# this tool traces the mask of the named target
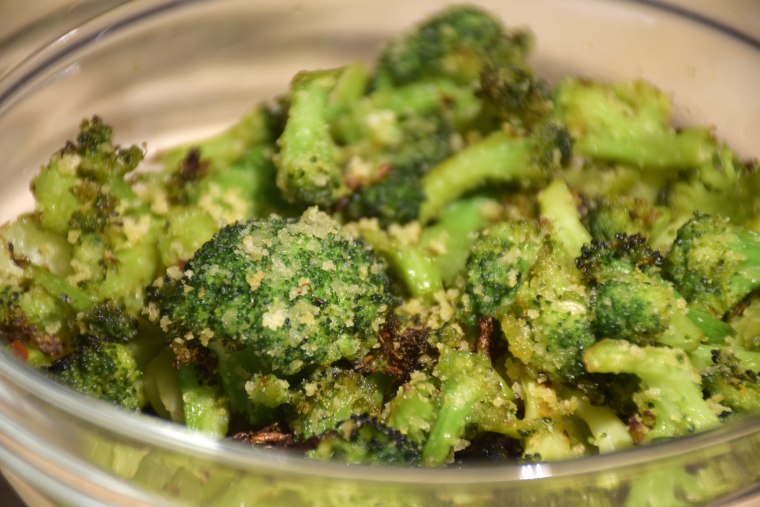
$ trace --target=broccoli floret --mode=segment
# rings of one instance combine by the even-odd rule
[[[463,84],[469,84],[477,80],[484,65],[489,62],[505,65],[515,63],[523,66],[532,42],[531,36],[525,31],[508,32],[497,18],[485,11],[473,6],[454,6],[440,12],[420,24],[412,30],[393,39],[381,53],[376,71],[375,82],[377,86],[398,85],[428,79],[448,78]]]
[[[111,402],[129,410],[139,410],[145,403],[142,385],[142,373],[129,348],[125,344],[92,339],[83,341],[75,351],[53,363],[50,371],[57,379],[83,394]]]
[[[757,366],[760,354],[756,352],[737,351],[731,346],[710,349],[711,364],[701,371],[703,390],[707,396],[733,411],[739,413],[757,412],[760,407],[760,371]]]
[[[614,197],[597,197],[589,201],[586,206],[583,220],[593,238],[609,241],[613,241],[617,234],[622,233],[629,235],[640,234],[648,239],[655,248],[669,247],[675,237],[668,235],[671,215],[667,208],[651,204],[643,199],[627,196],[618,196]]]
[[[252,355],[276,372],[287,374],[297,373],[306,367],[331,364],[340,359],[357,359],[368,351],[389,307],[389,282],[382,265],[368,249],[348,236],[334,220],[312,207],[299,219],[275,218],[234,224],[223,229],[201,248],[186,265],[184,271],[170,271],[158,295],[160,311],[167,331],[179,340],[197,339],[204,343],[215,342],[230,350]]]
[[[304,440],[320,435],[327,431],[336,429],[338,425],[354,416],[365,414],[377,418],[381,413],[384,394],[379,378],[374,376],[366,377],[355,371],[331,367],[316,372],[302,382],[292,394],[289,403],[293,411],[288,417],[290,425],[296,436]]]
[[[641,379],[641,389],[634,396],[642,421],[650,427],[644,437],[645,441],[678,436],[711,428],[718,424],[718,419],[708,403],[703,399],[699,376],[684,351],[668,347],[638,346],[623,340],[603,339],[585,351],[583,358],[587,371],[594,373],[633,373]]]
[[[479,431],[498,432],[516,438],[518,434],[517,421],[517,408],[514,402],[514,394],[504,379],[492,366],[489,358],[486,353],[475,353],[464,350],[444,350],[433,372],[440,384],[440,408],[423,450],[423,462],[425,466],[439,466],[452,459],[454,448],[461,445],[469,427],[475,427]]]
[[[332,459],[351,464],[389,464],[412,465],[417,464],[420,460],[420,449],[397,431],[384,425],[375,418],[367,415],[356,415],[341,423],[334,431],[323,433],[316,448],[308,453],[309,457],[319,459],[328,460]]]
[[[602,337],[623,339],[639,344],[646,345],[656,342],[692,351],[705,338],[701,328],[690,317],[686,302],[675,290],[672,285],[662,278],[659,271],[664,261],[658,251],[652,250],[644,237],[640,235],[617,234],[612,242],[596,240],[583,248],[582,255],[576,260],[576,264],[592,287],[591,304],[594,327],[597,334]]]
[[[143,158],[143,151],[137,146],[122,148],[113,144],[113,132],[111,127],[97,116],[82,121],[76,141],[67,143],[50,161],[32,181],[32,190],[36,198],[36,208],[38,219],[43,228],[64,236],[73,228],[91,232],[101,231],[117,219],[116,202],[133,203],[135,195],[124,177],[132,172]]]
[[[466,266],[467,285],[466,290],[472,302],[473,313],[476,318],[500,315],[512,302],[516,292],[525,279],[527,273],[536,261],[543,244],[542,238],[546,234],[536,221],[525,221],[516,222],[499,222],[484,229],[473,243]]]
[[[577,153],[595,159],[621,162],[643,168],[678,169],[695,167],[710,160],[715,152],[715,143],[709,131],[704,129],[685,129],[677,132],[671,125],[671,104],[669,98],[661,91],[645,81],[634,81],[609,84],[575,79],[565,79],[555,90],[555,114],[567,127],[575,139]]]
[[[409,440],[418,445],[424,444],[435,421],[440,408],[440,393],[434,378],[424,372],[414,372],[409,381],[398,388],[396,395],[386,404],[384,415],[385,421],[388,426],[397,430]]]
[[[448,121],[439,115],[429,115],[424,117],[416,116],[399,121],[400,143],[394,143],[371,154],[373,165],[383,168],[386,173],[381,179],[361,188],[352,195],[345,214],[353,220],[363,217],[377,217],[383,227],[393,223],[406,223],[416,219],[419,213],[419,209],[425,197],[420,178],[433,166],[450,156],[453,150],[451,139],[454,133]]]
[[[579,273],[574,270],[562,251],[552,240],[545,240],[537,254],[536,261],[524,276],[507,311],[500,318],[501,328],[508,343],[509,351],[526,366],[531,375],[548,378],[554,381],[571,383],[584,374],[582,359],[583,352],[595,342],[588,305],[588,295]]]
[[[760,235],[737,226],[732,225],[727,219],[703,215],[696,215],[679,229],[674,243],[666,258],[665,273],[674,283],[679,292],[692,304],[720,318],[753,291],[760,287]]]

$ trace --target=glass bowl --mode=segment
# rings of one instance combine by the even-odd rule
[[[681,502],[700,504],[732,502],[760,486],[760,417],[750,417],[702,434],[614,454],[558,463],[516,464],[439,470],[352,466],[309,461],[280,452],[247,448],[242,445],[210,439],[149,416],[134,415],[75,394],[29,369],[9,354],[0,353],[0,466],[29,505],[320,505],[433,505],[624,505],[634,491],[648,493],[653,505],[669,505],[677,499],[655,479],[687,473],[696,479],[694,489],[676,494]],[[74,132],[80,119],[97,113],[112,123],[121,144],[148,141],[147,151],[207,134],[228,125],[257,100],[277,95],[299,69],[336,66],[357,58],[371,58],[385,38],[441,6],[443,2],[389,0],[371,3],[337,0],[315,2],[230,0],[144,1],[102,3],[92,16],[82,12],[39,25],[35,32],[36,50],[21,60],[8,48],[17,63],[0,78],[0,223],[32,207],[28,185],[33,172]],[[744,156],[760,156],[760,96],[755,91],[760,74],[760,41],[713,22],[650,2],[589,0],[555,1],[496,0],[476,2],[501,15],[509,26],[529,26],[537,35],[535,62],[538,72],[551,80],[568,73],[606,79],[646,78],[674,95],[676,121],[682,124],[709,124]]]

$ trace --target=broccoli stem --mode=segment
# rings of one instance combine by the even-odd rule
[[[369,79],[369,70],[367,65],[361,61],[356,61],[345,66],[340,74],[328,99],[327,112],[328,118],[333,118],[339,113],[347,109],[361,98],[365,93]]]
[[[608,453],[627,448],[633,446],[633,440],[628,431],[626,426],[614,412],[610,407],[592,405],[586,397],[579,396],[575,413],[579,417],[586,423],[593,436],[593,444],[598,448],[600,453]]]
[[[591,236],[581,222],[580,216],[573,195],[565,182],[560,179],[555,179],[538,194],[537,198],[541,215],[550,220],[553,226],[553,236],[570,258],[576,258],[581,252],[581,247],[591,241]]]
[[[64,278],[54,274],[38,266],[32,265],[25,267],[31,278],[41,286],[46,292],[70,305],[73,309],[79,312],[86,312],[92,309],[97,302],[97,298],[93,295],[68,282]]]
[[[734,330],[730,325],[715,317],[711,313],[701,309],[693,308],[688,308],[686,315],[693,324],[698,327],[707,339],[707,343],[723,343],[726,337],[734,335]]]
[[[292,201],[318,205],[329,208],[337,199],[347,194],[348,190],[342,180],[342,170],[338,163],[337,148],[332,139],[329,126],[328,107],[329,97],[341,72],[334,70],[301,72],[294,78],[291,87],[291,103],[285,128],[278,141],[280,149],[279,156],[276,160],[277,169],[277,184],[287,198]]]
[[[179,367],[178,374],[179,385],[182,393],[184,421],[187,428],[215,436],[222,437],[226,435],[230,416],[229,408],[225,397],[221,396],[214,387],[207,385],[202,385],[194,368],[188,365]]]
[[[443,282],[437,265],[429,256],[425,254],[416,246],[401,243],[392,239],[384,232],[378,229],[372,230],[363,230],[361,234],[365,241],[381,256],[389,263],[390,267],[403,282],[410,294],[414,297],[418,297],[430,301],[435,293],[443,289]]]
[[[447,204],[469,191],[489,182],[518,183],[528,183],[541,179],[544,171],[533,161],[533,144],[530,140],[511,137],[503,132],[496,132],[482,140],[469,146],[432,169],[422,178],[423,188],[426,199],[420,209],[420,223],[426,223],[437,217]]]
[[[420,244],[423,249],[436,252],[434,259],[444,283],[449,284],[453,282],[455,278],[464,268],[477,232],[490,222],[484,213],[484,207],[493,201],[483,197],[474,197],[451,203],[442,213],[438,222],[424,229],[420,239]]]

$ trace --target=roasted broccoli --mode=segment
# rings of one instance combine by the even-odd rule
[[[119,147],[110,126],[98,117],[84,120],[76,137],[55,154],[31,182],[36,207],[0,229],[0,335],[15,356],[84,394],[167,419],[210,436],[352,464],[468,467],[475,459],[523,461],[539,472],[541,462],[599,454],[708,429],[722,421],[760,410],[760,257],[760,210],[754,198],[760,186],[758,164],[742,160],[708,128],[672,126],[670,100],[664,92],[643,81],[612,83],[569,77],[552,86],[535,73],[528,62],[532,39],[527,31],[506,29],[496,17],[474,6],[451,6],[386,44],[374,65],[360,60],[337,68],[299,71],[282,97],[253,107],[237,122],[213,136],[156,152],[151,165],[141,165],[147,146]],[[218,489],[214,504],[274,500],[286,504],[310,497],[306,486],[245,496],[264,482],[192,468],[166,456],[134,450],[117,467],[122,476],[170,489],[193,477]],[[676,502],[707,468],[677,472],[675,481],[610,482],[572,497],[611,503],[649,501],[648,486]],[[353,504],[364,492],[349,487],[325,503]],[[119,461],[115,452],[98,462]],[[406,496],[389,496],[401,506]]]
[[[368,351],[372,344],[373,333],[384,321],[390,302],[389,283],[384,267],[367,248],[347,235],[333,219],[312,207],[297,219],[272,218],[235,224],[224,228],[198,250],[183,270],[170,270],[159,288],[156,302],[163,327],[176,339],[192,345],[196,341],[205,346],[215,343],[235,353],[253,356],[273,371],[289,375],[313,365],[329,365],[341,359],[356,359]]]

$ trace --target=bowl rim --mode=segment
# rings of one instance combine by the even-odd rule
[[[155,446],[170,452],[180,452],[243,470],[257,469],[318,478],[329,478],[369,482],[430,485],[501,484],[517,481],[550,478],[569,478],[645,464],[654,464],[743,439],[760,431],[760,414],[747,416],[710,430],[672,440],[628,449],[609,454],[583,457],[559,462],[520,463],[471,465],[461,468],[432,469],[389,466],[350,465],[317,461],[280,451],[254,448],[192,432],[178,424],[140,413],[126,414],[124,410],[102,401],[89,398],[73,391],[23,364],[6,349],[0,352],[0,377],[43,402],[86,424],[145,445]],[[141,21],[192,5],[211,4],[211,0],[135,0],[124,3],[68,29],[9,70],[0,79],[0,116],[12,106],[25,85],[58,62],[104,37],[113,36]],[[718,32],[744,45],[760,50],[760,39],[713,19],[678,6],[654,0],[627,0],[623,3],[639,8],[651,9],[701,25],[714,32]],[[608,4],[609,0],[593,0]]]

